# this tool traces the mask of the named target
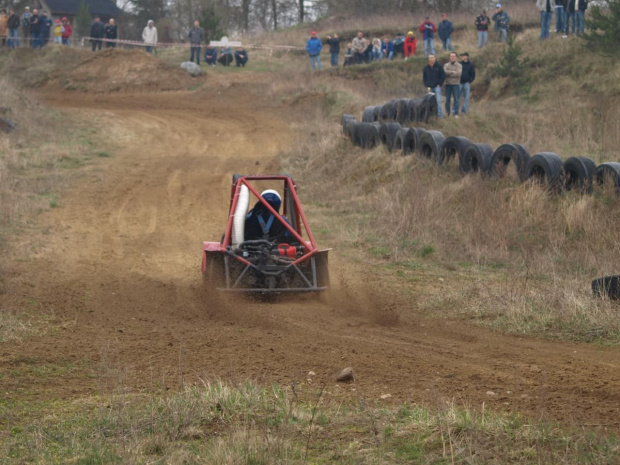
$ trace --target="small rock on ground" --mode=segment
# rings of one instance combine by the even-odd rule
[[[351,367],[347,367],[342,370],[338,376],[336,380],[338,382],[349,382],[354,380],[354,372],[352,368]]]

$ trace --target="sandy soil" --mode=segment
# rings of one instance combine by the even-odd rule
[[[77,184],[62,200],[62,206],[40,217],[41,229],[48,230],[44,244],[31,260],[14,263],[13,272],[21,281],[16,298],[33,298],[60,328],[22,342],[0,346],[0,372],[9,373],[30,361],[79,367],[40,382],[35,375],[3,376],[2,391],[9,398],[47,399],[79,397],[121,388],[133,392],[164,387],[174,389],[181,383],[219,377],[228,380],[255,379],[262,383],[304,382],[309,371],[316,372],[314,386],[326,382],[328,395],[397,404],[407,401],[434,404],[453,397],[458,404],[521,412],[536,418],[556,419],[567,423],[616,425],[620,416],[620,355],[618,350],[501,335],[457,321],[424,319],[416,314],[415,302],[404,302],[374,280],[372,269],[361,269],[339,258],[338,250],[332,253],[333,292],[324,300],[287,298],[272,303],[208,295],[202,290],[200,270],[201,241],[219,239],[226,221],[231,174],[278,171],[277,153],[293,142],[286,122],[274,107],[240,87],[211,85],[209,91],[92,96],[87,94],[71,99],[62,94],[47,94],[49,103],[87,118],[92,111],[104,112],[114,123],[122,149],[102,165],[104,170]],[[345,366],[355,367],[357,384],[335,386],[334,377]],[[390,399],[380,400],[380,395],[390,393]]]

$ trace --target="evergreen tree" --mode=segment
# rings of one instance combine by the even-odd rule
[[[620,55],[620,49],[618,45],[620,42],[620,2],[617,0],[608,1],[608,9],[604,9],[598,6],[592,7],[590,18],[585,20],[586,31],[582,36],[586,46],[590,50],[601,53],[608,56]]]
[[[221,18],[216,12],[214,7],[212,5],[204,10],[199,20],[200,26],[204,29],[205,37],[205,43],[209,44],[209,41],[214,40],[219,40],[225,33],[221,25]]]
[[[79,6],[77,14],[75,18],[75,22],[74,26],[77,31],[77,35],[84,37],[85,36],[89,36],[90,32],[90,26],[93,20],[92,16],[90,12],[88,4],[83,0],[82,0]]]

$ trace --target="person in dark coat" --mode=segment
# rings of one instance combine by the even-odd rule
[[[194,21],[194,26],[189,30],[188,36],[190,43],[191,52],[190,57],[190,61],[193,62],[195,58],[195,64],[200,65],[200,54],[202,42],[204,41],[204,29],[200,27],[199,21]]]
[[[230,47],[227,47],[222,49],[220,53],[220,57],[217,61],[224,66],[229,66],[233,60],[233,56],[232,51]]]
[[[442,41],[443,51],[445,52],[449,50],[451,52],[453,51],[453,47],[451,41],[451,36],[454,30],[453,23],[449,21],[446,13],[442,13],[442,20],[439,24],[438,28],[438,32],[439,36]]]
[[[97,49],[101,50],[102,46],[102,40],[99,40],[105,37],[105,29],[104,24],[100,21],[100,17],[96,16],[91,24],[90,33],[92,49],[93,53]]]
[[[441,102],[441,89],[446,77],[444,68],[436,62],[436,57],[433,53],[428,56],[428,65],[423,68],[423,83],[429,90],[429,92],[434,93],[437,101],[438,115],[439,119],[443,117],[443,112]]]
[[[234,56],[237,68],[241,66],[244,67],[248,60],[248,55],[246,51],[246,50],[241,47],[239,47],[234,51]]]
[[[14,48],[19,47],[19,35],[18,31],[21,24],[21,21],[19,15],[17,15],[14,8],[10,8],[10,15],[8,19],[7,24],[9,31],[9,44],[8,42],[9,47]]]
[[[332,35],[334,36],[328,36],[326,43],[330,46],[330,56],[331,60],[330,63],[332,67],[338,67],[339,63],[340,40],[337,34]]]
[[[29,19],[29,27],[30,35],[32,43],[32,48],[36,49],[37,47],[42,48],[41,35],[41,27],[40,18],[38,14],[38,10],[34,9]]]
[[[104,34],[106,39],[111,40],[118,40],[118,27],[115,23],[115,19],[110,19],[108,24],[105,25],[104,30]],[[116,42],[106,42],[106,48],[116,47]]]
[[[461,112],[464,115],[468,113],[470,93],[470,87],[476,77],[474,64],[469,59],[469,52],[465,52],[461,54],[461,61],[462,71],[460,81],[460,96],[463,100],[463,104]]]
[[[253,209],[245,217],[244,240],[257,240],[264,239],[273,242],[279,242],[286,241],[292,237],[292,236],[281,221],[276,217],[258,200]],[[267,190],[261,193],[261,197],[278,213],[281,205],[281,197],[275,190]],[[283,216],[284,221],[289,221]]]
[[[209,44],[205,49],[204,55],[203,57],[205,62],[210,66],[216,66],[217,58],[217,54],[218,54],[217,50],[214,46]]]
[[[50,37],[50,33],[53,23],[51,19],[47,16],[44,11],[39,20],[40,24],[41,47],[45,47],[49,41]]]

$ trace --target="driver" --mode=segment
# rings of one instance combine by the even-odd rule
[[[274,216],[259,200],[255,205],[253,209],[249,211],[245,218],[244,241],[252,240],[263,239],[273,242],[285,242],[293,237],[279,219]],[[281,198],[277,191],[269,189],[262,192],[261,196],[278,214],[281,204]],[[283,220],[290,224],[286,217],[282,216]]]

